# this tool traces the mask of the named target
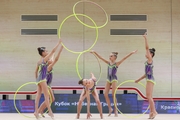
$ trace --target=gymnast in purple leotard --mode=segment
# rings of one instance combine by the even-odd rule
[[[114,93],[117,86],[117,75],[116,75],[118,67],[121,63],[133,54],[137,52],[135,51],[133,51],[127,55],[121,60],[117,62],[116,61],[118,53],[116,52],[112,52],[109,57],[109,60],[106,60],[100,56],[97,52],[93,51],[90,52],[96,55],[96,56],[108,65],[107,74],[107,80],[105,88],[105,94],[104,94],[106,101],[108,105],[109,111],[109,115],[107,116],[110,116],[113,111],[113,109],[112,109],[109,97],[109,91],[112,85],[112,91],[113,101],[117,101],[116,100],[116,99],[114,100],[115,96],[114,98]],[[114,109],[115,117],[119,116],[118,115],[118,113],[115,106]]]
[[[79,100],[77,107],[77,119],[79,119],[81,110],[82,108],[82,103],[86,97],[87,101],[87,118],[88,120],[91,116],[90,109],[90,95],[91,93],[94,98],[97,104],[97,107],[99,111],[101,119],[103,119],[102,108],[99,98],[99,96],[96,89],[96,78],[95,78],[93,73],[91,73],[91,78],[89,79],[83,79],[79,81],[79,85],[80,84],[84,86],[84,89],[81,94]]]
[[[142,77],[135,81],[137,83],[143,79],[146,78],[147,83],[146,86],[146,96],[149,102],[150,106],[150,110],[149,119],[154,119],[157,114],[157,111],[156,111],[152,95],[155,82],[154,76],[153,73],[153,58],[155,54],[155,50],[154,48],[150,49],[149,48],[149,47],[146,35],[148,34],[146,32],[143,36],[145,40],[146,55],[147,61],[145,63],[145,73]]]
[[[47,73],[48,69],[48,65],[47,63],[49,59],[53,54],[56,50],[60,44],[61,42],[61,40],[59,40],[57,44],[49,54],[46,49],[44,48],[46,47],[39,47],[38,50],[39,54],[41,57],[40,61],[38,63],[36,68],[35,75],[37,82],[37,92],[35,102],[35,110],[34,114],[37,119],[39,119],[39,116],[38,107],[41,94],[43,92],[45,100],[45,103],[47,107],[49,112],[48,114],[52,119],[54,116],[51,109],[49,101],[49,97],[50,99],[48,92],[48,87],[46,81]]]
[[[51,87],[51,85],[53,77],[53,67],[58,60],[60,56],[61,51],[62,53],[63,47],[62,45],[61,48],[60,48],[58,53],[55,59],[54,60],[54,56],[52,56],[51,60],[48,61],[48,64],[46,76],[46,81],[48,86]],[[47,106],[46,106],[45,102],[43,102],[40,107],[39,109],[39,113],[41,113],[42,117],[45,117],[43,114],[44,111]],[[55,99],[52,89],[49,88],[50,93],[52,100],[53,103]]]

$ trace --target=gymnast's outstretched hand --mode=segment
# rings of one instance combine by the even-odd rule
[[[135,80],[135,83],[137,83],[141,80]]]
[[[92,117],[91,113],[89,113],[91,112],[87,113],[87,119],[91,119],[89,118]]]
[[[139,50],[134,50],[136,51],[132,51],[132,54],[138,53],[136,52]]]
[[[95,53],[95,51],[93,50],[91,50],[90,53]]]
[[[62,39],[59,39],[59,44],[63,43],[62,42]]]
[[[146,40],[147,33],[146,31],[143,36]]]
[[[96,80],[96,78],[92,72],[91,73],[91,77],[95,82]]]

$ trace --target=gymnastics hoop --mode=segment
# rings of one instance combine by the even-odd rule
[[[115,98],[117,90],[120,86],[121,86],[126,83],[135,83],[135,81],[133,80],[127,80],[119,84],[115,90],[114,97],[114,105],[118,111],[119,112],[123,115],[129,118],[136,118],[140,117],[145,114],[148,110],[150,106],[148,106],[144,113],[134,116],[127,115],[121,112],[117,106],[116,101],[115,103],[116,96]],[[145,88],[145,85],[140,82],[137,83],[139,84]]]
[[[83,54],[87,52],[88,52],[90,51],[87,51],[80,53],[76,60],[76,71],[78,75],[78,76],[81,80],[82,78],[79,71],[79,64],[78,63],[81,56]],[[100,71],[99,78],[98,78],[96,83],[98,83],[102,75],[102,69],[99,58],[93,53],[90,53],[94,55],[94,56],[97,60],[99,65]]]
[[[22,115],[23,117],[30,118],[34,118],[36,117],[31,117],[23,114],[19,111],[16,105],[16,96],[19,90],[25,86],[27,85],[34,84],[38,85],[39,83],[44,82],[46,81],[39,81],[41,82],[36,83],[38,82],[29,82],[25,83],[19,87],[16,91],[14,95],[14,101],[13,99],[14,103],[14,106],[18,114]],[[50,104],[51,102],[50,106],[52,103],[52,97],[48,89],[48,93],[50,94]],[[51,89],[49,86],[48,87]],[[47,112],[47,111],[46,110],[46,112]]]
[[[91,20],[95,26],[96,32],[96,38],[94,42],[91,47],[83,51],[79,52],[78,52],[71,50],[68,48],[61,42],[62,46],[68,51],[72,53],[77,54],[88,51],[93,48],[96,43],[98,39],[98,29],[96,24],[93,19],[88,16],[84,14],[76,14],[76,15],[85,17]],[[58,37],[61,38],[61,33],[62,27],[66,20],[70,18],[71,17],[75,16],[75,14],[70,14],[72,15],[67,16],[62,22],[59,27],[58,32]]]
[[[73,13],[75,17],[80,23],[89,28],[101,28],[107,25],[108,21],[108,16],[106,12],[101,6],[94,2],[86,0],[80,0],[82,1],[78,1],[78,2],[74,4],[73,9]],[[91,26],[87,24],[86,24],[80,20],[77,16],[76,11],[75,13],[75,9],[77,5],[78,4],[82,2],[85,2],[93,4],[99,7],[104,13],[106,17],[106,21],[103,25],[99,26]]]

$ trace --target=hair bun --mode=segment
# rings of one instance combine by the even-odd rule
[[[37,49],[40,55],[42,56],[42,52],[44,52],[46,48],[44,47],[38,47]]]
[[[118,52],[112,52],[113,54],[117,56],[118,54]]]
[[[156,51],[155,48],[150,49],[154,52]]]
[[[43,47],[38,47],[37,50],[39,51],[43,51],[47,48]]]
[[[41,47],[38,47],[37,50],[40,51],[41,51]]]

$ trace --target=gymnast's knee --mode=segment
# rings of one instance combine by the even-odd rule
[[[151,95],[152,94],[146,94],[146,96],[148,100],[152,98]]]
[[[105,92],[104,95],[105,98],[110,97],[107,95],[109,94]]]
[[[78,104],[79,105],[81,105],[83,101],[84,100],[79,99]]]
[[[53,103],[55,100],[55,98],[53,98],[52,101]]]
[[[100,100],[98,99],[95,100],[97,104],[100,104]]]

